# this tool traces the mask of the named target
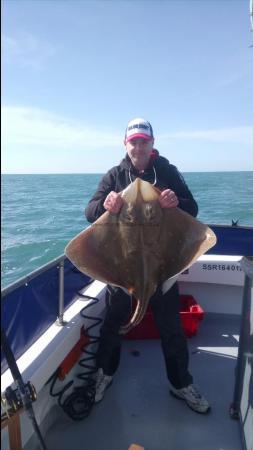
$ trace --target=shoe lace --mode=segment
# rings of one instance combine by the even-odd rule
[[[193,385],[190,385],[188,388],[190,392],[193,396],[194,397],[197,399],[200,399],[202,396],[199,391],[197,387]]]

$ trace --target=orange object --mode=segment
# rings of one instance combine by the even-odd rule
[[[204,317],[204,311],[194,298],[193,296],[189,295],[180,295],[180,316],[182,325],[185,333],[187,337],[191,337],[195,335],[198,331],[199,323]],[[145,339],[157,339],[160,337],[159,332],[155,324],[152,312],[150,307],[148,307],[147,311],[141,323],[126,334],[126,339],[132,340]]]
[[[23,446],[22,445],[22,440],[20,422],[20,415],[24,410],[25,409],[21,408],[14,413],[14,414],[3,420],[1,420],[1,429],[6,428],[4,427],[8,426],[9,444],[9,446],[10,450],[22,450]]]
[[[65,377],[76,363],[79,359],[82,353],[84,347],[88,345],[90,341],[89,337],[85,334],[85,331],[83,327],[80,330],[80,338],[75,345],[62,362],[59,367],[58,379],[63,380]]]
[[[140,446],[137,444],[132,444],[129,448],[128,450],[145,450],[144,447]]]

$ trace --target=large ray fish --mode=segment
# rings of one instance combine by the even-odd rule
[[[163,284],[167,279],[170,286],[176,280],[177,276],[191,265],[203,254],[216,243],[216,236],[210,228],[179,208],[162,209],[158,200],[160,192],[149,183],[138,178],[121,193],[123,204],[122,209],[117,215],[106,212],[94,223],[71,240],[65,250],[65,254],[78,269],[96,279],[106,283],[124,288],[137,299],[137,306],[128,324],[121,328],[121,333],[125,333],[138,324],[144,316],[150,299],[159,285]]]

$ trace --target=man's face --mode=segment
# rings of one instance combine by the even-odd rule
[[[127,142],[126,145],[126,149],[129,156],[132,162],[132,163],[137,169],[142,170],[146,169],[147,165],[148,165],[151,153],[153,149],[154,139],[147,140],[142,138],[134,138]]]

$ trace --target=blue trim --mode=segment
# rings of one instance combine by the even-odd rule
[[[217,239],[217,244],[206,253],[210,254],[231,255],[253,256],[253,227],[230,226],[214,225],[209,225],[216,235]]]
[[[27,283],[20,285],[15,289],[6,294],[2,299],[1,304],[1,326],[4,329],[16,360],[56,321],[58,314],[59,282],[59,264],[54,266],[49,268],[32,279]],[[73,298],[81,288],[90,283],[91,278],[79,272],[68,259],[65,259],[64,270],[64,276],[65,280],[64,289],[64,302],[65,310],[73,302]],[[2,355],[1,366],[1,373],[7,369],[7,362]]]

